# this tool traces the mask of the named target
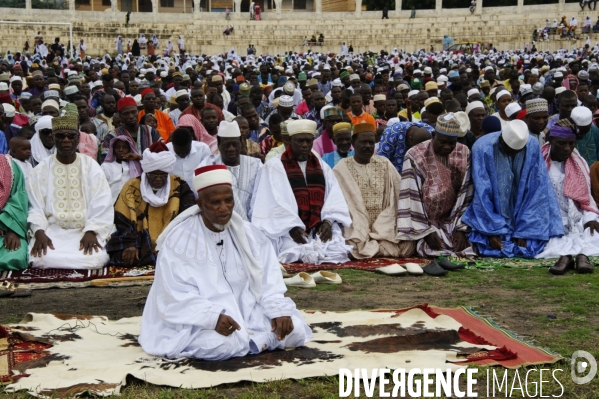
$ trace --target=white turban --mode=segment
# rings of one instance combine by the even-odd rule
[[[52,129],[52,121],[53,117],[49,115],[45,115],[38,119],[38,120],[35,125],[35,129],[36,133],[40,133],[40,130],[48,129]]]
[[[142,167],[142,170],[146,173],[157,171],[162,171],[168,173],[172,171],[175,165],[176,161],[175,155],[171,151],[151,152],[149,148],[143,151],[143,158],[140,162]]]

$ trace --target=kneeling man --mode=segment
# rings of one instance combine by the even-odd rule
[[[376,139],[376,127],[368,123],[364,123],[353,126],[351,142],[355,151],[354,155],[343,159],[335,166],[333,170],[348,204],[352,221],[352,225],[344,230],[344,235],[348,243],[353,245],[352,256],[357,259],[379,256],[404,257],[412,255],[415,246],[412,241],[400,242],[396,237],[396,220],[399,190],[401,177],[391,162],[386,158],[374,154]]]
[[[104,247],[113,226],[114,212],[111,191],[104,173],[99,164],[90,157],[76,152],[79,142],[78,117],[70,115],[52,118],[52,132],[57,153],[42,160],[32,171],[27,182],[29,201],[28,221],[33,237],[29,245],[31,256],[30,260],[33,268],[91,269],[102,268],[110,259]]]
[[[195,170],[194,188],[198,193],[197,204],[181,214],[171,222],[158,239],[158,255],[155,279],[144,309],[139,342],[146,353],[170,358],[191,357],[207,360],[223,360],[271,350],[302,346],[311,339],[312,333],[291,299],[283,296],[286,290],[276,255],[268,238],[258,229],[234,212],[233,176],[224,165],[209,165]]]
[[[446,255],[475,256],[466,236],[468,228],[462,221],[462,216],[470,204],[473,193],[470,171],[470,152],[467,146],[457,142],[460,126],[453,112],[438,117],[432,140],[425,141],[409,149],[405,156],[402,172],[401,188],[399,196],[398,229],[398,238],[402,240],[413,240],[417,242],[416,248],[420,256],[435,256]]]
[[[351,223],[348,207],[338,183],[330,167],[311,152],[317,124],[309,120],[293,120],[286,125],[291,140],[284,153],[269,160],[263,167],[255,188],[252,224],[261,229],[271,240],[281,263],[290,263],[298,261],[311,264],[332,263],[341,263],[349,261],[348,255],[352,247],[345,244],[342,227],[349,227]]]
[[[561,275],[576,265],[577,273],[593,273],[593,268],[587,256],[599,256],[599,234],[594,234],[599,232],[599,211],[591,195],[590,175],[587,163],[575,147],[577,143],[576,131],[572,128],[555,125],[551,128],[548,142],[542,148],[542,153],[549,171],[549,175],[557,198],[565,234],[564,236],[551,238],[543,251],[536,258],[559,258],[555,265],[548,270],[553,274]],[[572,259],[575,254],[577,259]]]
[[[501,132],[490,133],[478,139],[472,149],[472,172],[474,187],[474,198],[461,220],[472,229],[469,238],[470,242],[476,245],[479,255],[495,257],[515,257],[532,258],[541,253],[550,237],[562,236],[564,231],[559,208],[540,149],[537,138],[529,137],[528,127],[523,121],[515,120],[506,123]]]

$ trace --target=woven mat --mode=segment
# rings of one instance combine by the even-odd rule
[[[282,265],[289,274],[293,274],[301,272],[314,272],[324,270],[357,269],[355,270],[373,271],[381,267],[397,264],[415,263],[423,266],[430,262],[430,260],[423,258],[372,258],[360,260],[352,261],[340,264],[329,264],[327,263],[318,265],[312,264],[296,263]]]

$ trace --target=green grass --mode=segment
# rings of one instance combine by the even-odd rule
[[[442,278],[404,276],[393,277],[355,270],[344,270],[339,272],[343,280],[343,285],[320,285],[308,291],[294,288],[289,290],[289,296],[295,299],[303,309],[302,298],[307,297],[317,298],[322,310],[327,308],[327,299],[341,298],[358,304],[353,308],[363,308],[381,303],[383,308],[392,308],[390,303],[400,303],[396,308],[411,306],[424,302],[443,307],[472,306],[479,314],[492,316],[498,324],[504,326],[531,341],[538,346],[547,348],[562,355],[565,359],[554,365],[532,366],[537,368],[564,369],[560,381],[564,386],[564,398],[599,399],[599,375],[588,385],[575,385],[570,378],[570,355],[577,350],[586,350],[599,359],[599,273],[588,275],[577,275],[572,273],[559,277],[551,276],[546,269],[523,269],[500,268],[493,270],[479,270],[473,269],[452,273]],[[224,385],[210,389],[188,390],[151,386],[137,380],[130,380],[122,392],[122,399],[204,399],[229,398],[252,399],[315,398],[339,398],[339,385],[337,377],[321,377],[296,381],[292,380],[280,380],[263,383],[243,383]],[[480,368],[477,377],[479,381],[479,397],[486,397],[486,368]],[[559,395],[561,388],[553,380],[544,387],[543,395]],[[4,315],[0,317],[0,323],[12,323],[20,321],[21,315]],[[29,397],[24,393],[10,395],[0,393],[0,399]],[[519,373],[523,382],[526,369],[520,369]],[[514,311],[521,315],[516,323],[513,317]],[[384,303],[380,301],[381,297],[393,298]],[[511,397],[522,397],[518,390]],[[498,372],[504,373],[502,368],[493,368]],[[5,301],[0,301],[0,310],[3,306]],[[554,315],[556,319],[550,319],[547,315]],[[510,371],[510,383],[514,372]],[[531,392],[535,386],[529,385]]]

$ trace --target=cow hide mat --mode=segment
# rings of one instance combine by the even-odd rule
[[[14,373],[30,374],[7,387],[8,392],[24,390],[35,396],[54,397],[75,396],[85,392],[105,396],[119,393],[129,375],[151,384],[185,388],[204,388],[243,381],[262,382],[279,379],[295,379],[338,374],[340,368],[354,369],[358,368],[419,369],[456,369],[464,367],[450,363],[464,361],[468,354],[496,347],[470,344],[459,339],[458,331],[462,325],[449,316],[441,315],[433,319],[420,309],[415,308],[403,313],[371,311],[331,312],[302,312],[313,331],[313,339],[305,347],[264,353],[221,361],[212,362],[195,359],[162,359],[145,353],[136,341],[140,331],[141,317],[135,317],[111,321],[101,316],[58,315],[29,313],[19,325],[9,327],[14,331],[23,330],[33,338],[50,339],[53,345],[48,351],[48,359],[30,364],[16,365]]]

